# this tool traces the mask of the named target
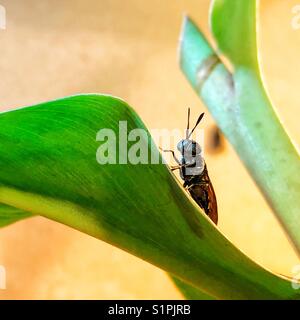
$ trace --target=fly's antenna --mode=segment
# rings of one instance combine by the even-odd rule
[[[187,138],[188,140],[198,125],[201,121],[204,116],[204,113],[202,113],[199,117],[195,125],[191,131],[187,136]]]
[[[188,114],[187,123],[186,134],[186,138],[188,138],[189,134],[190,120],[190,108],[188,108]]]

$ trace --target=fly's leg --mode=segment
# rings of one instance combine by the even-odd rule
[[[165,150],[161,148],[158,148],[163,152],[168,152],[172,153],[172,155],[175,161],[180,165],[180,162],[176,156],[174,151],[172,150]],[[178,170],[180,168],[179,166]]]
[[[180,169],[185,167],[186,168],[195,166],[194,165],[194,163],[188,164],[182,164],[180,162],[178,166],[172,166],[170,167],[172,171]]]
[[[177,166],[172,166],[170,167],[172,171],[180,169],[184,167],[189,167],[189,165],[185,164],[180,164]]]

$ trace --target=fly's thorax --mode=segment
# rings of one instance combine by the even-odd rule
[[[192,156],[182,157],[180,163],[185,166],[183,166],[181,172],[181,176],[195,176],[200,175],[203,173],[205,166],[205,161],[202,155],[201,154],[194,157]]]

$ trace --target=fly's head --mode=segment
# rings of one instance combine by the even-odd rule
[[[180,153],[181,153],[182,157],[186,159],[189,158],[193,158],[201,156],[202,150],[200,146],[196,141],[189,139],[183,139],[177,144],[177,148]]]

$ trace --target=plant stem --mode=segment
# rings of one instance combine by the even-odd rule
[[[261,80],[257,75],[257,70],[253,71],[246,67],[237,67],[233,75],[229,72],[221,61],[217,59],[216,54],[206,39],[196,26],[189,18],[185,17],[180,45],[180,62],[181,68],[198,95],[201,97],[221,129],[233,146],[270,205],[281,222],[299,253],[300,249],[300,224],[299,213],[300,183],[299,179],[300,167],[300,159],[299,155],[274,111],[265,91]]]

